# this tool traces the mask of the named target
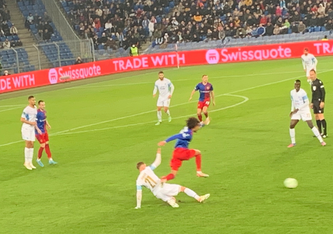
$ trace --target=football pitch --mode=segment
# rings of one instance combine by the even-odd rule
[[[304,121],[296,126],[296,147],[287,149],[290,142],[289,131],[290,94],[295,79],[302,79],[302,87],[311,96],[310,87],[305,78],[300,59],[283,60],[162,69],[175,86],[170,108],[173,121],[168,124],[167,117],[163,112],[163,124],[156,126],[156,99],[151,97],[158,70],[126,73],[100,78],[57,85],[50,89],[41,88],[2,96],[0,102],[1,129],[0,142],[1,169],[0,174],[0,233],[45,233],[50,234],[69,233],[74,234],[91,233],[96,234],[169,233],[279,233],[333,233],[332,138],[326,138],[327,146],[322,147]],[[142,209],[136,211],[136,189],[135,182],[139,172],[136,168],[136,163],[141,160],[148,164],[154,161],[158,142],[180,131],[188,117],[195,115],[198,92],[190,103],[188,100],[191,92],[204,73],[208,75],[216,96],[216,106],[209,106],[211,124],[195,133],[190,146],[202,151],[202,169],[210,178],[196,178],[195,159],[184,162],[175,179],[169,182],[183,185],[192,189],[200,195],[210,193],[211,197],[202,205],[184,194],[177,196],[180,206],[177,210],[157,199],[147,189],[143,189]],[[44,168],[39,167],[35,161],[39,145],[35,142],[34,163],[37,169],[33,171],[26,170],[23,165],[24,143],[21,139],[20,115],[27,102],[28,94],[45,101],[48,114],[48,120],[52,127],[50,131],[50,148],[57,165],[48,166],[45,151],[43,156]],[[325,114],[328,124],[328,135],[333,124],[333,74],[332,57],[318,57],[318,77],[324,82],[327,94]],[[159,177],[170,172],[169,164],[174,142],[170,142],[162,148],[162,164],[154,171]],[[296,178],[300,185],[295,189],[285,189],[282,182],[289,177]]]

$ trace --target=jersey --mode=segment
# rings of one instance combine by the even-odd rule
[[[321,80],[317,79],[313,81],[311,85],[312,95],[312,103],[316,101],[320,101],[325,102],[325,96],[326,94],[323,82]]]
[[[184,127],[180,132],[181,133],[172,136],[167,139],[166,138],[166,142],[169,142],[173,140],[177,139],[177,141],[175,145],[175,148],[188,148],[190,142],[191,142],[193,134],[192,130],[188,129],[188,127]]]
[[[213,87],[211,83],[203,84],[202,82],[198,84],[197,84],[195,88],[195,91],[198,91],[198,89],[200,94],[199,98],[199,101],[210,100],[210,92],[213,91]]]
[[[155,87],[153,91],[153,95],[155,95],[157,93],[157,89],[159,92],[159,97],[162,98],[167,98],[168,96],[173,94],[174,88],[173,84],[172,83],[169,79],[165,78],[162,80],[158,79],[155,83]]]
[[[46,111],[44,110],[38,109],[37,112],[36,123],[37,121],[37,126],[41,131],[43,133],[47,132],[46,131]],[[38,134],[37,130],[36,129],[36,134]]]
[[[303,67],[303,68],[308,70],[313,69],[315,69],[317,64],[317,60],[313,54],[307,53],[309,54],[305,55],[304,54],[301,56]]]
[[[290,92],[292,104],[292,108],[291,111],[295,110],[293,109],[297,109],[301,112],[310,112],[309,104],[309,100],[306,91],[300,88],[300,89],[297,93],[296,89],[294,89]]]
[[[22,116],[21,114],[21,117],[26,119],[27,121],[34,122],[36,121],[37,112],[37,108],[36,107],[32,107],[28,106],[23,110]],[[22,127],[30,128],[32,129],[35,127],[29,124],[23,123]]]
[[[143,170],[141,171],[136,181],[137,190],[141,190],[143,186],[147,188],[148,188],[155,196],[160,186],[156,186],[159,184],[160,184],[160,180],[157,175],[153,172],[154,167],[152,166],[148,166]]]

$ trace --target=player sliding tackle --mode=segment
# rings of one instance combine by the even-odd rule
[[[192,117],[187,120],[187,126],[178,134],[172,136],[165,140],[158,143],[159,146],[163,146],[167,143],[173,140],[177,140],[174,151],[173,152],[173,156],[170,163],[171,169],[171,173],[166,176],[162,176],[162,182],[166,182],[166,181],[174,179],[176,175],[178,170],[182,164],[182,161],[190,159],[194,157],[196,158],[197,174],[198,177],[209,177],[209,175],[202,173],[201,168],[201,152],[196,149],[188,149],[189,144],[192,139],[193,133],[198,131],[202,127],[209,124],[210,120],[208,117],[203,123],[200,123],[198,119],[194,117]]]
[[[155,169],[160,165],[161,161],[161,150],[162,149],[158,148],[155,161],[149,166],[142,162],[137,163],[137,168],[140,172],[136,182],[137,192],[137,205],[135,209],[141,209],[142,191],[142,186],[144,186],[150,190],[157,198],[162,200],[167,203],[174,208],[179,207],[174,196],[176,196],[181,192],[183,192],[189,196],[195,198],[198,202],[202,202],[210,197],[210,193],[202,196],[197,195],[197,193],[190,189],[180,185],[164,183],[162,187],[161,181],[158,177],[153,171]]]

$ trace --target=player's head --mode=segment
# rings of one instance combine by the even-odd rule
[[[295,90],[298,92],[300,89],[301,85],[301,81],[297,79],[296,81],[295,79],[294,86]]]
[[[309,73],[310,77],[310,79],[313,81],[317,79],[315,78],[317,78],[315,69],[311,69]]]
[[[202,78],[202,82],[207,83],[208,81],[208,75],[203,75]]]
[[[194,132],[196,132],[201,126],[200,127],[200,122],[197,118],[193,117],[191,117],[186,121],[187,123],[187,127]]]
[[[143,162],[138,162],[136,167],[137,167],[138,170],[141,171],[145,169],[146,168],[146,164]]]
[[[45,102],[43,100],[39,100],[38,103],[38,108],[44,110],[45,108]]]
[[[35,99],[35,97],[33,96],[29,96],[28,99],[29,104],[32,106],[34,106],[36,102]]]
[[[308,55],[309,49],[308,48],[304,48],[304,55]]]
[[[164,72],[162,71],[161,70],[158,74],[159,79],[162,80],[164,79]]]

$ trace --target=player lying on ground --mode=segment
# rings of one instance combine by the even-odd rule
[[[196,158],[197,174],[198,177],[209,177],[209,174],[204,174],[201,170],[201,152],[196,149],[189,149],[188,147],[190,142],[192,138],[193,133],[198,131],[202,127],[209,124],[210,120],[208,117],[202,124],[196,117],[192,117],[187,120],[187,126],[183,128],[180,133],[172,136],[165,140],[158,143],[159,146],[163,146],[167,143],[173,140],[177,140],[171,161],[170,162],[171,169],[171,173],[166,176],[161,177],[163,182],[174,179],[176,175],[178,170],[182,166],[182,161],[190,159],[194,157]]]
[[[291,143],[292,144],[288,145],[288,148],[294,147],[296,144],[295,133],[295,129],[294,129],[296,125],[299,121],[301,119],[306,122],[314,134],[318,139],[320,141],[321,145],[325,146],[326,144],[323,140],[318,129],[314,126],[312,122],[312,118],[310,110],[309,101],[307,94],[305,90],[301,89],[301,82],[300,80],[296,80],[294,84],[294,89],[290,92],[291,98],[291,110],[290,115],[291,119],[290,124],[290,130]]]
[[[180,207],[176,202],[175,196],[182,192],[195,199],[199,202],[203,202],[205,200],[209,198],[210,194],[208,194],[201,196],[198,195],[192,190],[183,186],[175,184],[162,183],[158,176],[152,171],[160,165],[161,161],[161,150],[162,149],[158,148],[155,161],[149,166],[142,162],[137,163],[137,168],[140,172],[136,182],[137,192],[137,205],[135,209],[141,208],[142,192],[142,186],[144,186],[150,190],[157,198],[162,200],[167,203],[174,208]]]

